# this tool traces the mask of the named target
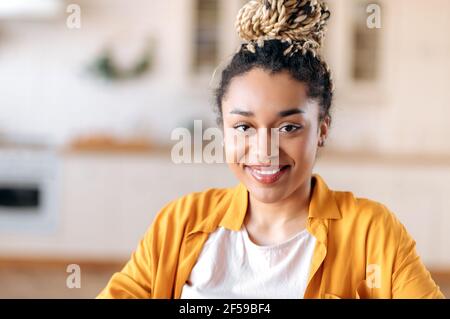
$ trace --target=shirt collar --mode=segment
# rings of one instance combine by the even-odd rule
[[[200,232],[212,233],[219,226],[238,232],[241,228],[247,211],[248,201],[248,190],[241,182],[238,185],[232,188],[227,198],[223,198],[225,207],[228,202],[228,207],[224,208],[225,212],[221,214],[213,213],[194,228],[187,236]],[[323,223],[314,223],[314,221],[325,221],[329,219],[340,219],[341,215],[333,191],[329,189],[323,179],[318,174],[312,174],[312,181],[313,191],[309,208],[309,229],[315,234],[319,233],[318,227],[320,228]],[[320,238],[326,237],[323,233]]]
[[[313,174],[312,178],[313,188],[313,192],[309,208],[309,218],[332,219],[340,219],[342,216],[337,203],[335,196],[335,192],[332,190],[330,190],[324,180],[317,174]]]
[[[309,218],[330,219],[340,219],[341,215],[333,191],[329,189],[327,185],[319,175],[313,173],[312,178],[313,191],[309,208]],[[245,186],[240,182],[234,189],[233,195],[230,204],[223,217],[219,225],[228,229],[236,231],[240,230],[244,221],[248,205],[248,192]]]
[[[219,225],[220,226],[236,231],[240,230],[244,221],[248,206],[248,191],[246,187],[240,182],[234,189],[233,198],[232,196],[231,202],[222,219]]]

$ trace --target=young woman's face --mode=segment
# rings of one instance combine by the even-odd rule
[[[222,104],[225,147],[228,165],[237,177],[247,188],[252,196],[265,203],[273,203],[284,199],[291,195],[309,182],[316,156],[319,140],[325,138],[328,126],[328,121],[319,122],[319,107],[317,103],[307,97],[306,85],[294,79],[287,71],[271,75],[260,68],[255,68],[245,74],[234,78],[231,82]],[[278,146],[278,159],[271,151],[271,142]],[[234,142],[236,138],[245,139],[246,143]],[[278,135],[278,144],[273,136],[271,132]]]

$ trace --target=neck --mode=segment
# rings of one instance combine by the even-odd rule
[[[311,177],[294,192],[282,200],[274,203],[266,203],[259,201],[250,195],[249,196],[249,210],[246,216],[246,224],[249,223],[256,225],[263,228],[283,227],[290,223],[298,221],[305,221],[308,215],[311,191]]]

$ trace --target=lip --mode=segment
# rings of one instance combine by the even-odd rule
[[[278,181],[282,176],[286,174],[290,167],[290,165],[278,165],[274,166],[266,165],[245,165],[244,168],[255,180],[261,183],[266,184],[272,184]]]

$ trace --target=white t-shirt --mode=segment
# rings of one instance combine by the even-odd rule
[[[220,227],[210,235],[204,245],[197,261],[192,270],[188,280],[182,290],[181,299],[190,299],[202,298],[211,299],[216,298],[231,299],[247,298],[262,299],[299,299],[303,298],[308,279],[311,261],[315,246],[316,239],[305,229],[283,243],[267,246],[260,246],[251,241],[244,225],[239,232]]]

